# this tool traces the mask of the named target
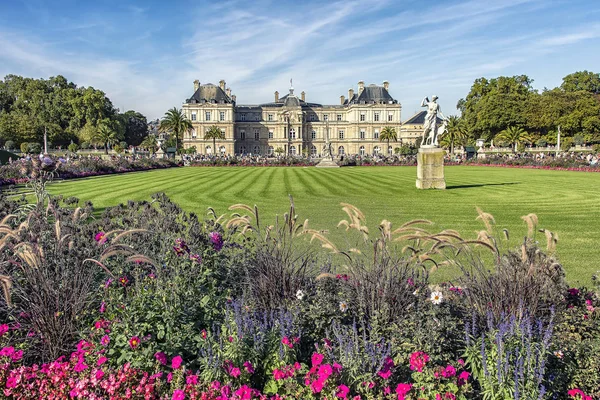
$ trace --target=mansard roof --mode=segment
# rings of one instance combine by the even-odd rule
[[[186,103],[211,103],[230,104],[234,101],[218,86],[211,83],[200,85],[191,98],[187,99]]]
[[[261,104],[260,107],[285,107],[283,106],[290,107],[322,107],[322,104],[313,103],[309,103],[302,100],[293,94],[288,94],[279,98],[278,101],[269,103]]]
[[[416,114],[403,123],[403,125],[423,125],[425,121],[425,117],[427,113],[426,111],[421,111]],[[437,122],[441,124],[444,121],[439,117],[437,117]]]
[[[346,100],[344,104],[379,104],[383,103],[390,104],[397,104],[397,100],[393,99],[389,93],[387,89],[382,86],[373,84],[366,86],[360,93],[355,93],[351,98]]]

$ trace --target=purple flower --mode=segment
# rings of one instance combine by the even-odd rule
[[[223,240],[222,235],[218,232],[211,232],[209,235],[209,239],[213,246],[213,249],[218,252],[222,249],[223,245]]]

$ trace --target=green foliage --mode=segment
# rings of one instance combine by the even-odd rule
[[[469,136],[463,119],[459,117],[455,116],[448,116],[447,132],[439,139],[440,144],[445,148],[450,148],[450,154],[454,154],[454,147],[456,143],[464,144],[464,143]]]
[[[387,142],[387,147],[385,151],[385,154],[387,154],[387,148],[389,148],[389,145],[390,141],[398,142],[396,141],[398,140],[397,133],[394,127],[386,126],[381,130],[380,135],[380,142]]]
[[[42,152],[42,145],[38,143],[28,143],[27,148],[27,152],[33,154],[38,154]]]
[[[79,150],[79,146],[75,143],[72,143],[68,145],[68,150],[73,153],[75,153]]]
[[[204,136],[204,140],[212,140],[213,142],[213,154],[218,154],[218,152],[216,146],[216,141],[217,139],[222,140],[226,139],[224,134],[218,126],[214,125],[213,124],[206,132]]]
[[[21,153],[26,153],[28,152],[29,144],[30,143],[24,142],[20,144],[20,149]]]
[[[126,144],[134,146],[140,145],[148,134],[148,126],[146,117],[140,113],[131,110],[119,115],[119,117],[124,127],[124,139]]]
[[[5,143],[5,148],[8,150],[14,150],[16,147],[15,142],[11,140],[7,140]]]
[[[98,127],[97,132],[93,139],[97,143],[103,145],[105,149],[105,154],[108,154],[108,150],[109,146],[114,146],[118,143],[120,139],[120,135],[116,131],[111,128],[109,124],[103,124]]]
[[[575,134],[577,135],[573,136],[573,143],[577,146],[582,146],[586,143],[585,140],[584,136],[580,134]]]
[[[54,145],[66,145],[77,138],[81,141],[90,141],[95,134],[94,129],[103,121],[107,120],[121,125],[116,111],[111,102],[102,91],[89,87],[79,87],[61,76],[51,77],[47,79],[35,79],[12,75],[7,75],[0,83],[0,111],[0,140],[10,139],[19,144],[25,142],[41,142],[45,128],[49,139]],[[127,130],[123,127],[116,130]]]
[[[161,121],[159,127],[159,131],[171,133],[175,141],[175,146],[178,150],[180,140],[182,140],[184,133],[190,131],[192,128],[192,124],[190,120],[186,117],[182,110],[174,107],[166,112],[165,115]]]
[[[583,71],[579,71],[568,75],[564,77],[561,85],[561,89],[568,92],[585,91],[596,94],[600,93],[600,74],[585,70]]]
[[[114,146],[113,149],[116,153],[120,154],[124,152],[124,147],[122,145],[118,144]]]
[[[532,137],[522,128],[514,126],[511,126],[499,133],[495,138],[499,142],[503,142],[513,146],[513,151],[517,153],[518,145],[526,143],[532,143]]]

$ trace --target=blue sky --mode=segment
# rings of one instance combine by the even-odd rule
[[[285,95],[292,77],[296,92],[305,91],[308,101],[335,105],[360,79],[370,84],[390,81],[390,93],[403,104],[403,120],[419,109],[421,98],[437,94],[445,114],[454,114],[457,100],[466,95],[474,79],[483,76],[527,74],[534,79],[535,88],[556,87],[567,73],[585,69],[597,72],[600,68],[600,1],[494,0],[415,1],[411,0],[279,1],[80,1],[2,0],[0,4],[0,76],[15,74],[33,77],[47,77],[61,74],[78,85],[91,86],[104,90],[119,109],[136,109],[151,118],[161,117],[168,108],[179,105],[193,93],[193,80],[215,83],[224,78],[241,104],[254,104],[271,101],[275,90]]]

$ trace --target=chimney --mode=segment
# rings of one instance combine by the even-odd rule
[[[345,101],[345,99],[344,95],[341,95],[340,98],[340,104],[343,105]]]
[[[384,81],[383,84],[383,86],[386,91],[389,90],[389,83],[388,81]]]
[[[360,97],[360,95],[364,89],[364,80],[363,82],[362,80],[358,82],[358,94]]]
[[[231,98],[231,89],[228,87],[226,90],[226,95]]]
[[[226,84],[225,80],[220,80],[219,83],[220,88],[223,90],[225,90]]]
[[[278,102],[279,100],[279,93],[280,92],[276,91],[274,93],[275,98],[275,102]]]
[[[197,79],[195,80],[194,81],[194,92],[197,91],[200,85],[200,83],[198,79]]]
[[[354,91],[351,87],[349,90],[348,88],[348,100],[350,101],[354,95]]]
[[[301,93],[301,100],[304,101],[305,101],[305,93],[303,90]]]

